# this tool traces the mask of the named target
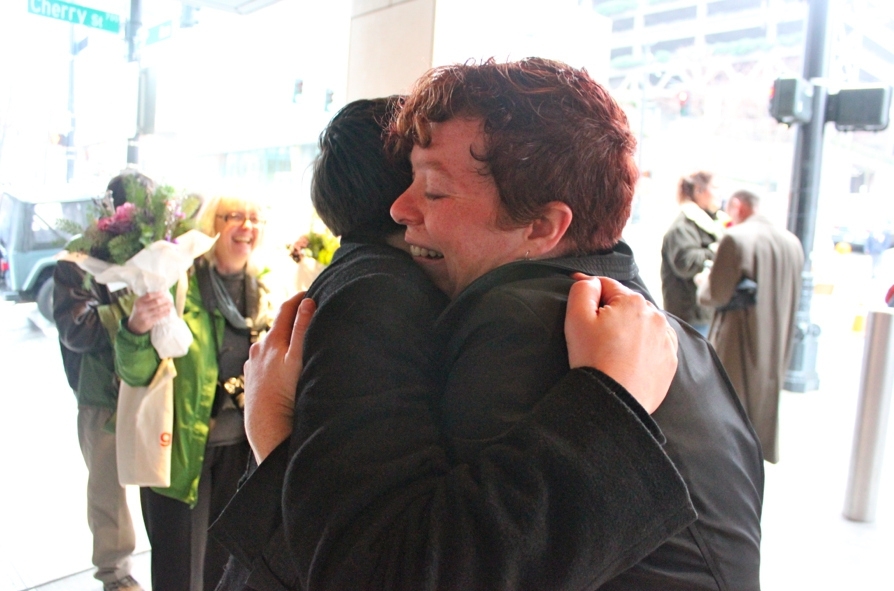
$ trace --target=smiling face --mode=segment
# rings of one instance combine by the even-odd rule
[[[526,253],[525,228],[503,229],[497,226],[501,209],[499,192],[493,178],[485,172],[484,165],[472,157],[472,152],[482,153],[484,138],[481,120],[457,118],[445,122],[431,124],[431,143],[426,147],[414,146],[411,155],[414,177],[412,184],[391,206],[392,219],[407,227],[405,235],[415,261],[426,271],[436,285],[451,297],[455,297],[474,280],[500,265],[523,258]]]
[[[263,222],[263,218],[255,205],[236,199],[229,199],[225,198],[220,201],[217,207],[214,228],[219,237],[214,247],[215,266],[220,273],[227,274],[238,272],[246,266],[250,256],[257,246],[261,237]]]

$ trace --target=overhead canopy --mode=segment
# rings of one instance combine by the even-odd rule
[[[200,7],[205,7],[243,14],[248,14],[266,6],[270,5],[280,0],[189,0],[184,4]]]

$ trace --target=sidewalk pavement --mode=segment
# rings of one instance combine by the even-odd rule
[[[831,294],[814,296],[813,320],[824,328],[819,343],[820,390],[806,393],[782,392],[780,464],[766,464],[761,577],[763,591],[830,590],[890,591],[894,586],[894,503],[894,434],[888,437],[876,518],[872,523],[853,523],[842,516],[850,460],[862,360],[863,334],[853,331],[855,315],[861,312],[848,289],[837,289]],[[102,587],[93,579],[90,560],[90,537],[84,516],[86,474],[76,440],[74,398],[67,391],[57,353],[48,355],[48,340],[56,351],[51,328],[48,338],[27,319],[35,314],[25,305],[0,304],[0,325],[5,333],[0,341],[0,354],[6,368],[6,429],[0,437],[0,445],[13,458],[5,477],[4,502],[0,507],[0,591],[39,589],[45,591],[99,591]],[[141,526],[137,490],[130,497],[139,536],[134,575],[149,590],[149,547]],[[8,362],[23,359],[35,361],[20,365]]]

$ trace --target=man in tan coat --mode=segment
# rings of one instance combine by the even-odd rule
[[[795,316],[799,303],[804,255],[802,246],[794,234],[776,226],[757,212],[759,197],[748,191],[739,191],[731,196],[727,208],[733,224],[721,240],[710,271],[699,278],[698,299],[701,304],[716,308],[708,339],[716,350],[741,400],[762,444],[764,459],[772,463],[778,462],[778,421],[779,395],[792,349]]]

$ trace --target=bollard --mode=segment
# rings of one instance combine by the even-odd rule
[[[855,521],[872,522],[875,517],[888,418],[894,384],[894,308],[869,312],[867,318],[859,401],[856,418],[854,438],[844,513],[845,518]]]

